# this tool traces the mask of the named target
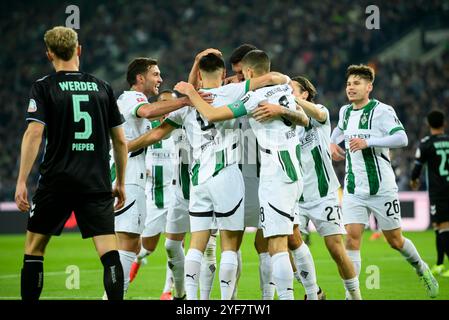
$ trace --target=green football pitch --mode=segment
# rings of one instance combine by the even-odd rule
[[[97,257],[91,240],[82,240],[79,234],[67,233],[59,237],[54,237],[48,246],[44,264],[45,276],[41,299],[101,299],[103,292],[101,263]],[[424,287],[411,266],[406,263],[400,254],[390,248],[383,238],[373,241],[369,240],[370,232],[365,232],[362,251],[362,269],[360,280],[362,295],[364,299],[386,300],[427,299]],[[0,237],[0,299],[20,299],[20,272],[23,256],[24,235],[5,235]],[[148,264],[141,268],[135,281],[131,284],[126,299],[159,299],[165,279],[165,264],[166,258],[162,237],[159,247],[148,259]],[[327,299],[337,300],[344,299],[344,290],[335,265],[325,248],[322,239],[314,232],[311,237],[312,242],[310,248],[314,257],[317,271],[318,282],[327,295]],[[258,263],[258,257],[253,246],[254,233],[247,233],[242,246],[243,268],[238,291],[238,299],[260,299]],[[416,233],[406,233],[405,235],[414,242],[424,260],[430,265],[435,263],[434,232],[429,231]],[[437,277],[440,285],[440,294],[438,299],[449,300],[449,278]],[[304,291],[301,285],[295,282],[295,299],[302,299]],[[219,299],[218,271],[212,293],[212,299]],[[74,280],[74,270],[79,270],[79,289]]]

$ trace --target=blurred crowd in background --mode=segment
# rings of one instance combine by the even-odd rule
[[[411,62],[409,56],[384,63],[379,62],[377,54],[414,28],[432,28],[449,24],[449,3],[443,0],[399,1],[384,1],[377,4],[380,9],[380,29],[368,30],[365,25],[366,16],[365,9],[371,2],[363,0],[358,2],[325,0],[316,2],[291,0],[272,2],[230,0],[224,1],[159,0],[147,1],[78,1],[76,3],[45,1],[38,2],[0,3],[0,26],[2,41],[0,64],[2,75],[0,79],[0,201],[10,201],[14,199],[15,181],[18,173],[21,138],[26,127],[25,114],[28,104],[30,87],[34,81],[52,72],[51,64],[46,60],[43,36],[46,30],[56,25],[64,25],[68,16],[65,12],[67,5],[76,4],[80,10],[79,40],[82,46],[81,70],[95,75],[111,83],[117,97],[126,87],[125,75],[128,62],[136,56],[148,56],[158,59],[164,82],[161,89],[170,88],[180,80],[186,80],[196,54],[205,48],[214,47],[222,51],[226,62],[233,49],[243,43],[250,43],[267,52],[272,60],[272,69],[292,76],[305,75],[316,85],[318,92],[317,101],[330,109],[333,128],[338,120],[338,110],[345,102],[345,70],[349,64],[370,63],[377,72],[372,96],[394,107],[408,134],[410,144],[407,148],[391,152],[400,190],[408,190],[408,182],[417,143],[428,132],[424,116],[433,108],[443,109],[449,119],[449,44],[438,58],[426,63]],[[344,166],[336,163],[339,179],[343,182]],[[35,185],[37,174],[36,168],[30,186]],[[233,72],[228,64],[229,76]]]

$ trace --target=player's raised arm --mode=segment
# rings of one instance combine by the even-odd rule
[[[263,122],[271,120],[275,118],[281,117],[286,119],[297,125],[303,126],[307,126],[309,123],[309,119],[301,108],[297,108],[297,110],[291,110],[282,106],[274,104],[260,104],[255,110],[252,114],[255,119],[260,122]]]
[[[291,80],[289,77],[278,72],[269,72],[269,73],[262,75],[263,76],[253,78],[249,80],[249,91],[255,90],[266,86],[273,85],[288,84]]]
[[[227,106],[223,106],[215,108],[205,101],[203,99],[200,95],[191,84],[184,82],[179,82],[174,89],[179,92],[188,96],[192,104],[198,111],[202,116],[206,118],[208,122],[214,122],[228,120],[235,118],[234,114],[231,109]]]
[[[15,201],[20,211],[25,212],[29,210],[30,206],[28,200],[27,188],[26,183],[38,153],[42,138],[45,126],[41,123],[36,121],[29,122],[29,124],[24,134],[21,147],[20,166],[15,195]]]
[[[175,128],[173,125],[169,124],[171,122],[164,121],[161,125],[149,131],[135,139],[128,142],[128,151],[133,152],[140,149],[156,143],[160,141],[171,133]]]
[[[209,48],[197,54],[195,58],[194,63],[188,77],[188,82],[194,86],[194,88],[199,89],[200,87],[200,83],[198,74],[199,72],[199,62],[201,58],[211,53],[216,55],[220,57],[222,57],[222,53],[217,49],[211,48]]]

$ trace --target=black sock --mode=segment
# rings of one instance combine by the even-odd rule
[[[441,243],[442,249],[444,252],[448,257],[449,259],[449,229],[444,229],[446,230],[440,230],[444,232],[440,232],[439,236]],[[443,257],[441,260],[441,265],[443,262]]]
[[[24,258],[23,267],[21,271],[21,294],[22,300],[38,300],[42,291],[43,285],[43,256],[39,256],[27,255],[25,253]]]
[[[439,230],[435,230],[436,238],[437,259],[437,263],[435,264],[439,265],[443,264],[444,260],[444,251],[443,246],[440,235]]]
[[[106,253],[101,257],[101,261],[104,267],[104,285],[108,300],[123,300],[124,290],[124,275],[122,266],[120,260],[119,254],[117,250],[113,250]]]

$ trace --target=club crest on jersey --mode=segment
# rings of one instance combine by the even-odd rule
[[[28,112],[36,112],[37,110],[37,105],[35,100],[34,99],[30,99],[29,102],[28,108]]]
[[[361,118],[361,120],[360,120],[362,125],[365,125],[368,120],[368,118],[366,114],[364,113]]]

